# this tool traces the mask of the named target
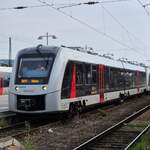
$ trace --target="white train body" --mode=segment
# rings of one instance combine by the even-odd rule
[[[149,77],[145,77],[147,73],[144,67],[129,64],[114,60],[104,58],[97,55],[92,54],[71,49],[63,47],[46,47],[42,46],[37,48],[37,47],[25,49],[19,52],[16,58],[15,65],[14,63],[13,73],[10,84],[9,103],[9,110],[20,113],[48,113],[53,112],[68,111],[70,107],[70,104],[78,102],[83,106],[85,106],[104,103],[108,101],[121,98],[125,96],[133,95],[142,93],[149,89],[147,81]],[[36,68],[40,64],[46,68],[46,71],[43,73],[36,71],[35,66]]]

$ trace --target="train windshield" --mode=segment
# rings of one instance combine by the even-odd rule
[[[47,57],[49,58],[21,58],[20,61],[18,73],[18,78],[47,78],[49,74],[50,69],[52,65],[53,59],[52,57]]]

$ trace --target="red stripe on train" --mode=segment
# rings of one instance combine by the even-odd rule
[[[3,88],[4,90],[3,85],[3,80],[4,79],[0,78],[0,95],[3,95]]]
[[[104,103],[104,70],[105,66],[103,65],[99,65],[99,87],[100,93],[99,91],[100,95],[100,103]]]
[[[72,98],[76,97],[76,65],[74,63],[73,68],[72,78],[71,85],[71,89],[70,98]]]

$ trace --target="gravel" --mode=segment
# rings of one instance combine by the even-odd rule
[[[30,135],[30,141],[36,150],[70,150],[74,148],[88,139],[92,137],[98,133],[106,129],[121,120],[130,115],[139,109],[142,108],[147,105],[150,104],[150,96],[141,96],[143,97],[130,99],[130,100],[125,102],[120,105],[116,105],[110,108],[101,108],[82,114],[79,116],[77,116],[70,120],[56,124],[48,124],[47,126],[43,127],[38,131]],[[149,114],[148,112],[148,116],[145,120],[145,121],[150,120]],[[17,139],[24,143],[24,141],[21,137],[21,139]]]

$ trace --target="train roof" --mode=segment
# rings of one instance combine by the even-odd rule
[[[0,66],[0,72],[4,72],[11,73],[12,71],[12,67],[6,67]]]
[[[76,47],[56,46],[49,46],[37,45],[39,46],[35,47],[26,48],[22,50],[17,54],[19,55],[26,54],[37,53],[37,50],[41,50],[39,51],[43,53],[47,53],[49,52],[55,54],[57,54],[59,51],[63,56],[63,57],[66,61],[71,60],[77,61],[90,63],[97,64],[103,64],[107,66],[121,68],[133,70],[145,71],[145,67],[144,67],[137,65],[131,64],[126,62],[114,60],[115,59],[109,59],[101,56],[96,53],[84,49],[80,49],[80,47]]]
[[[37,54],[37,50],[40,50],[40,52],[45,53],[52,52],[50,53],[56,54],[57,54],[57,53],[60,48],[61,47],[53,46],[45,46],[39,45],[36,47],[31,47],[23,49],[20,51],[19,51],[18,55],[28,54],[32,54],[30,53],[34,54],[32,53]]]
[[[113,67],[127,69],[134,70],[145,71],[146,68],[138,65],[131,64],[127,62],[120,61],[113,59],[109,59],[101,56],[96,53],[91,54],[93,53],[91,51],[90,53],[83,51],[84,52],[77,50],[73,50],[73,49],[71,50],[70,48],[62,47],[61,50],[63,54],[63,58],[64,57],[69,60],[72,60],[77,61],[90,63],[97,64],[104,64],[102,65]]]

